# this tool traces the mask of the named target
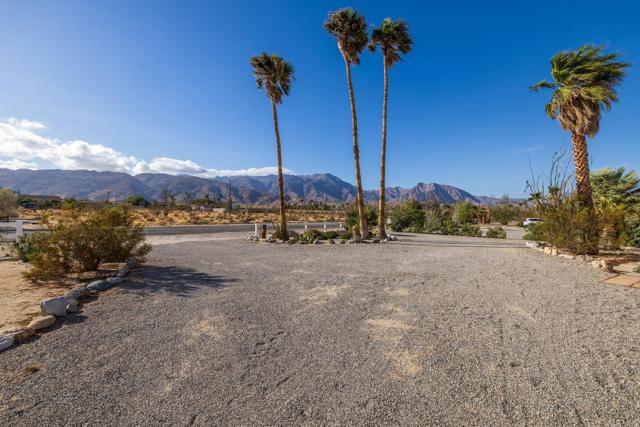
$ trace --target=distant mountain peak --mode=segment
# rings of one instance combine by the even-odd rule
[[[187,175],[176,175],[145,173],[134,176],[119,172],[101,172],[81,170],[18,170],[0,169],[0,187],[6,187],[29,194],[49,194],[67,198],[71,197],[95,200],[104,200],[108,195],[112,197],[116,195],[123,199],[131,195],[139,195],[151,200],[158,199],[162,191],[167,189],[180,199],[188,193],[191,198],[206,196],[226,198],[231,190],[232,197],[239,203],[254,204],[272,204],[278,199],[278,180],[276,175],[204,178]],[[306,175],[284,175],[284,191],[289,200],[322,201],[333,203],[355,202],[356,190],[355,186],[330,173],[317,173]],[[434,200],[444,203],[454,203],[462,201],[468,201],[481,204],[484,200],[456,187],[445,184],[420,182],[411,188],[391,187],[386,188],[386,200],[390,203],[406,201],[413,198],[421,202]],[[374,202],[378,199],[378,190],[365,191],[365,201]]]

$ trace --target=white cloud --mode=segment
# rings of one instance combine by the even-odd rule
[[[38,165],[34,163],[29,162],[25,162],[21,160],[15,159],[8,160],[0,160],[0,168],[15,170],[20,169],[38,169]]]
[[[182,160],[165,157],[157,157],[148,162],[124,154],[107,146],[89,143],[81,140],[65,141],[43,136],[37,132],[47,128],[40,122],[23,119],[10,118],[0,123],[0,167],[12,169],[26,168],[31,169],[40,169],[43,162],[51,164],[57,168],[72,170],[81,169],[124,172],[133,174],[146,173],[185,174],[206,177],[248,175],[259,176],[278,173],[276,167],[252,168],[237,170],[228,170],[208,169],[190,160]],[[284,173],[293,174],[291,170],[285,168]]]

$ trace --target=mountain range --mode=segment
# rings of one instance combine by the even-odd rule
[[[276,175],[262,176],[244,176],[204,178],[187,175],[174,175],[149,173],[134,175],[118,172],[102,172],[83,170],[34,170],[22,169],[18,170],[0,169],[0,187],[9,188],[22,194],[54,195],[62,197],[95,200],[105,200],[116,196],[122,200],[131,195],[138,195],[150,200],[158,200],[163,191],[168,190],[179,200],[189,197],[193,199],[207,195],[214,199],[228,197],[229,191],[236,202],[247,204],[270,204],[276,202],[278,195],[278,181]],[[309,175],[284,175],[284,189],[288,200],[325,201],[335,203],[354,202],[356,193],[356,187],[333,175],[325,173]],[[389,203],[401,202],[414,198],[421,202],[432,200],[442,203],[454,203],[462,201],[490,204],[500,199],[482,196],[476,196],[453,186],[434,183],[419,183],[412,188],[390,187],[386,189],[386,198]],[[378,190],[365,191],[365,201],[374,202],[378,197]]]

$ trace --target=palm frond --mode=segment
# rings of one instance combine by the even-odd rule
[[[292,84],[295,79],[293,66],[277,54],[269,54],[265,52],[259,55],[252,57],[250,61],[253,69],[253,74],[258,90],[265,89],[268,97],[275,103],[281,103],[283,95],[288,95]]]
[[[330,12],[327,20],[324,24],[324,29],[337,39],[338,47],[345,60],[351,64],[360,64],[360,55],[367,46],[368,40],[367,26],[364,17],[357,11],[351,8],[345,8],[336,11]]]
[[[561,127],[581,135],[595,136],[599,129],[601,110],[609,111],[613,103],[618,101],[618,96],[616,88],[621,82],[625,74],[625,69],[631,65],[620,60],[621,56],[618,52],[604,53],[604,46],[585,45],[577,49],[562,51],[553,56],[551,60],[551,70],[552,82],[542,81],[530,87],[534,92],[542,88],[554,89],[551,102],[545,106],[545,110],[550,117],[559,120]]]
[[[401,53],[405,55],[411,51],[413,43],[406,21],[398,20],[394,21],[390,18],[385,18],[380,26],[372,30],[371,39],[369,45],[369,50],[373,52],[379,47],[389,67],[401,60]]]

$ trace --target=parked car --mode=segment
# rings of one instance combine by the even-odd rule
[[[542,218],[537,218],[531,217],[533,218],[526,218],[523,223],[523,227],[527,227],[532,224],[544,222]]]

